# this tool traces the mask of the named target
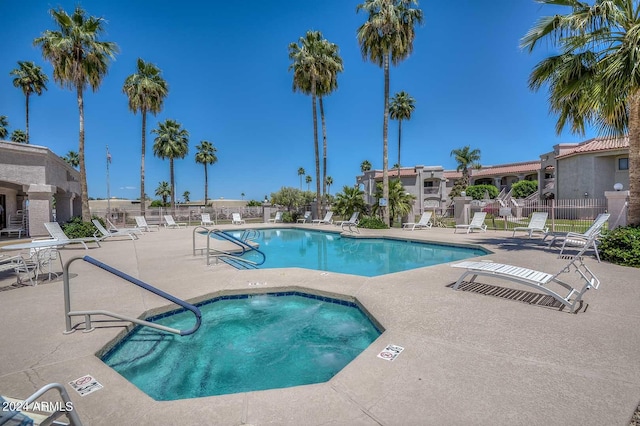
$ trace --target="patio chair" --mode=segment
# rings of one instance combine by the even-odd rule
[[[466,233],[470,232],[474,229],[479,229],[486,233],[487,226],[484,222],[486,217],[486,212],[475,212],[473,218],[469,224],[463,224],[455,225],[454,233],[457,233],[457,229],[466,229]]]
[[[173,218],[172,215],[164,215],[165,225],[164,223],[165,228],[171,228],[175,229],[188,226],[187,225],[187,223],[176,223]]]
[[[142,235],[142,231],[138,228],[137,227],[131,228],[119,228],[110,221],[109,218],[106,218],[107,225],[107,229],[112,232],[131,232],[135,233],[139,235]]]
[[[546,223],[548,215],[548,212],[533,212],[528,225],[521,227],[516,227],[513,229],[513,233],[512,237],[514,237],[517,231],[523,231],[528,232],[529,238],[532,238],[532,234],[535,232],[540,232],[546,235],[548,232],[548,227],[546,227]]]
[[[419,229],[424,228],[430,229],[432,227],[431,218],[433,213],[434,212],[430,211],[423,212],[419,221],[414,223],[412,222],[403,224],[403,229],[405,230],[411,228],[411,230]]]
[[[311,211],[305,211],[304,215],[302,218],[298,218],[296,222],[299,223],[305,223],[309,221],[311,217]]]
[[[135,216],[135,220],[137,225],[137,229],[141,231],[147,232],[151,232],[151,229],[155,229],[160,230],[160,226],[156,224],[152,224],[150,225],[146,222],[146,218],[143,216]]]
[[[0,395],[0,403],[2,403],[2,407],[11,407],[16,409],[6,409],[0,410],[0,425],[57,425],[82,426],[82,422],[77,414],[76,407],[71,400],[64,386],[58,383],[50,383],[41,388],[25,399],[11,398],[4,395]],[[38,405],[35,401],[42,397],[45,393],[53,389],[57,390],[62,401],[58,401],[54,404],[41,401]],[[61,420],[60,417],[65,417],[66,421]]]
[[[125,236],[130,238],[131,240],[138,239],[137,235],[133,232],[125,231],[111,231],[106,229],[99,220],[93,218],[92,222],[102,236],[103,240],[112,237],[116,237]],[[96,236],[97,233],[93,235]]]
[[[466,261],[450,265],[454,267],[467,269],[454,284],[453,289],[457,290],[467,276],[472,275],[468,283],[473,283],[478,275],[502,279],[532,287],[545,294],[550,296],[574,312],[586,291],[591,288],[598,289],[600,282],[593,272],[583,263],[583,254],[595,241],[595,235],[586,241],[582,248],[576,255],[572,257],[567,265],[562,267],[560,271],[555,274],[551,274],[521,267],[491,262]],[[563,274],[567,274],[566,278],[578,276],[578,285],[573,285],[559,277]],[[554,284],[568,291],[565,297],[548,286]]]
[[[34,281],[36,272],[37,265],[32,263],[28,263],[22,255],[6,256],[0,254],[0,272],[12,271],[16,274],[18,284],[22,284],[24,273],[27,276],[32,286],[37,285],[37,280]]]
[[[211,221],[210,214],[208,213],[202,213],[201,216],[201,225],[204,226],[215,225],[215,223],[212,219]]]
[[[278,211],[275,216],[276,217],[268,219],[268,222],[278,223],[282,223],[282,212]]]
[[[91,242],[96,243],[99,248],[100,246],[100,242],[103,238],[94,237],[78,238],[68,238],[60,226],[57,222],[48,222],[43,224],[50,235],[52,239],[60,242],[64,244],[81,244],[85,249],[89,249],[86,243]]]
[[[354,227],[357,230],[359,212],[355,211],[348,220],[340,221],[336,222],[335,224],[339,226],[344,230],[345,230],[345,226],[348,227],[349,232],[352,232]]]
[[[22,227],[9,227],[11,228],[6,228],[0,229],[0,235],[5,234],[9,237],[13,234],[17,234],[18,238],[22,238],[22,234],[26,234],[26,230]]]
[[[566,246],[576,246],[581,247],[586,246],[589,241],[593,240],[593,249],[598,262],[600,262],[599,253],[597,247],[597,239],[600,235],[601,230],[604,225],[610,216],[608,213],[601,213],[596,218],[588,229],[583,233],[569,232],[565,234],[554,234],[547,247],[549,248],[557,242],[563,239],[563,243],[558,257],[562,256]]]
[[[312,220],[312,224],[319,224],[317,225],[324,224],[332,224],[333,222],[332,218],[333,214],[333,212],[332,211],[328,211],[325,215],[323,219],[316,219]]]
[[[244,224],[246,223],[244,219],[242,219],[239,213],[232,213],[232,224]]]

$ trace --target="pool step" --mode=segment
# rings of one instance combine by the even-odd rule
[[[258,269],[258,266],[254,262],[248,261],[240,257],[234,256],[220,256],[219,258],[220,260],[237,269],[243,270],[252,269]]]

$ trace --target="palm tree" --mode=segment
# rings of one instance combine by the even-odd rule
[[[8,133],[8,129],[7,128],[9,124],[8,121],[7,116],[2,115],[1,117],[0,115],[0,139],[4,139],[6,138]]]
[[[327,194],[330,194],[330,188],[333,183],[333,180],[331,176],[327,176],[325,179],[325,181],[327,188]]]
[[[188,152],[188,138],[189,134],[187,130],[181,128],[181,125],[175,120],[168,119],[163,122],[159,123],[158,128],[151,131],[156,134],[153,147],[154,155],[162,159],[169,159],[170,163],[171,197],[171,210],[175,213],[175,192],[174,161],[175,158],[184,158]]]
[[[158,187],[155,192],[155,195],[158,196],[162,197],[163,204],[165,207],[168,203],[167,198],[172,195],[171,187],[168,182],[164,181],[161,182],[160,182]]]
[[[190,190],[189,192],[188,190],[183,192],[183,198],[185,203],[189,203],[190,201]]]
[[[637,1],[625,0],[598,0],[592,6],[585,1],[538,0],[540,3],[571,7],[566,15],[558,14],[541,18],[521,40],[521,46],[531,53],[541,40],[548,40],[560,53],[543,60],[534,67],[529,79],[529,87],[536,92],[544,85],[548,86],[551,111],[559,115],[555,131],[559,133],[567,126],[574,133],[584,135],[586,126],[594,125],[610,136],[621,136],[628,132],[629,144],[629,198],[628,219],[630,224],[640,225],[640,70],[637,65],[637,47],[640,43],[640,17]]]
[[[19,143],[28,144],[28,142],[27,137],[25,132],[19,129],[15,129],[11,134],[10,139],[13,142]]]
[[[65,161],[73,167],[78,167],[79,163],[79,157],[77,152],[75,151],[70,150],[63,158],[64,162]]]
[[[364,160],[360,166],[362,174],[363,173],[367,171],[371,170],[372,166],[371,164],[368,160]]]
[[[359,187],[345,186],[343,188],[343,192],[336,194],[332,210],[338,215],[345,217],[350,217],[355,211],[362,213],[366,212],[366,205],[364,201],[364,192]]]
[[[389,108],[390,119],[398,120],[398,163],[397,161],[398,176],[400,176],[401,154],[401,144],[402,124],[402,120],[410,120],[412,114],[415,109],[415,99],[407,93],[401,90],[400,92],[396,93],[392,99]]]
[[[306,184],[307,182],[308,187],[307,191],[310,191],[310,184],[313,180],[311,176],[309,175],[307,175],[305,179]]]
[[[396,65],[409,56],[413,49],[413,41],[415,37],[415,25],[423,22],[423,14],[421,10],[412,6],[417,4],[417,0],[365,0],[364,4],[357,5],[357,12],[362,10],[369,14],[366,22],[358,28],[357,35],[363,58],[370,60],[383,68],[384,74],[383,142],[383,198],[388,200],[389,192],[388,167],[388,130],[389,108],[389,63]],[[382,207],[382,214],[385,224],[389,222],[389,209]]]
[[[393,225],[393,219],[399,216],[403,217],[412,211],[414,201],[416,197],[406,191],[400,180],[396,179],[390,181],[390,186],[388,202],[390,213],[390,220],[388,223],[390,227]],[[376,198],[381,198],[383,189],[382,184],[377,183]],[[382,208],[376,203],[373,207],[373,212],[376,213]]]
[[[243,191],[241,194],[241,199],[244,200],[245,194]]]
[[[461,183],[463,188],[466,188],[469,184],[470,171],[472,168],[479,169],[481,166],[479,162],[480,160],[480,150],[476,149],[471,150],[469,145],[459,149],[455,149],[451,151],[450,155],[454,157],[458,165],[455,171],[462,172],[462,176]]]
[[[58,31],[47,30],[39,37],[34,40],[34,44],[41,47],[43,56],[47,60],[53,65],[53,79],[60,85],[76,91],[76,95],[79,113],[79,158],[82,216],[83,222],[89,222],[91,218],[88,200],[88,191],[86,175],[85,155],[84,99],[83,94],[88,85],[96,92],[99,87],[103,78],[107,74],[109,59],[114,59],[119,47],[113,42],[98,41],[98,36],[104,32],[104,19],[88,16],[82,7],[78,6],[70,17],[62,8],[50,11],[55,23],[59,27]]]
[[[297,172],[300,178],[300,190],[302,190],[302,179],[306,172],[304,168],[300,167]]]
[[[18,61],[18,68],[11,71],[9,75],[14,75],[13,85],[17,88],[21,88],[26,98],[26,143],[29,143],[29,98],[32,93],[34,93],[40,96],[44,90],[47,90],[46,83],[49,81],[47,75],[43,73],[41,67],[36,65],[34,62]]]
[[[205,182],[204,195],[205,207],[208,202],[208,172],[207,165],[209,164],[214,165],[218,160],[216,154],[217,150],[212,143],[205,140],[195,147],[198,151],[195,156],[196,163],[203,164],[204,168]]]
[[[140,186],[140,198],[144,200],[145,188],[145,164],[146,142],[146,124],[147,112],[157,115],[162,109],[164,99],[168,94],[168,87],[166,82],[161,76],[161,71],[154,64],[146,62],[140,58],[137,61],[137,72],[126,78],[123,87],[123,91],[128,97],[129,108],[135,115],[138,111],[142,114],[141,159]],[[141,201],[141,215],[144,216],[145,212],[145,203]]]

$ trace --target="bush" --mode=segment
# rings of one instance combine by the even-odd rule
[[[286,211],[282,213],[282,222],[285,223],[290,223],[295,222],[294,214],[291,213],[293,212],[287,211]]]
[[[362,228],[375,229],[388,229],[388,227],[381,218],[377,217],[365,216],[358,222],[358,227]]]
[[[499,191],[495,186],[491,185],[483,184],[485,185],[474,185],[466,187],[466,195],[471,197],[475,200],[481,200],[485,198],[485,193],[488,193],[490,199],[494,199],[498,195]]]
[[[71,219],[65,224],[61,226],[66,235],[71,239],[76,238],[81,238],[92,237],[97,230],[97,228],[90,222],[83,222],[80,216]],[[104,225],[104,220],[96,216],[91,219],[97,219]]]
[[[612,263],[627,266],[640,267],[640,227],[629,226],[625,227],[619,227],[612,231],[606,233],[603,237],[599,245],[599,250],[601,258]]]
[[[525,198],[539,190],[538,189],[538,181],[536,180],[532,181],[525,180],[514,183],[512,186],[512,194],[514,198]]]
[[[163,203],[163,201],[161,200],[154,200],[150,203],[150,207],[166,207],[170,206],[170,203]]]

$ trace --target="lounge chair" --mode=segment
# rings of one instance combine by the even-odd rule
[[[278,223],[282,223],[282,212],[278,211],[275,216],[276,217],[268,219],[268,222]]]
[[[586,241],[580,252],[573,256],[568,264],[555,274],[551,274],[521,267],[491,262],[465,261],[450,266],[467,269],[454,284],[453,289],[457,290],[467,275],[473,276],[468,282],[472,283],[480,275],[503,279],[535,288],[553,298],[574,312],[586,291],[591,288],[597,289],[600,283],[599,279],[593,274],[583,262],[582,256],[589,246],[595,242],[595,235]],[[579,285],[573,285],[559,278],[566,273],[568,278],[572,276],[578,276]],[[554,283],[569,292],[563,296],[547,286]],[[572,274],[572,270],[577,274]]]
[[[460,224],[455,226],[454,234],[455,232],[456,234],[458,229],[466,229],[466,233],[468,233],[475,229],[479,229],[486,233],[487,226],[484,222],[486,217],[486,212],[475,212],[470,224]]]
[[[164,215],[165,225],[164,223],[165,228],[172,228],[176,229],[177,228],[186,227],[188,223],[176,223],[173,218],[172,215]]]
[[[26,231],[24,228],[20,227],[21,228],[15,227],[11,227],[13,228],[6,228],[0,229],[0,236],[3,234],[7,234],[8,238],[9,237],[13,234],[17,234],[18,238],[21,238],[23,233],[26,235]]]
[[[414,223],[404,223],[402,229],[407,229],[411,228],[411,230],[419,229],[424,228],[430,229],[432,226],[431,219],[433,212],[431,211],[424,211],[419,221]]]
[[[353,231],[353,227],[357,229],[359,212],[355,211],[348,220],[340,221],[336,222],[335,224],[339,226],[344,230],[346,226],[350,232]]]
[[[246,223],[244,219],[242,219],[239,213],[232,213],[232,224],[244,224]]]
[[[521,227],[516,227],[513,229],[513,233],[512,237],[514,237],[517,231],[523,231],[527,232],[530,239],[534,232],[540,232],[546,235],[548,232],[548,228],[546,225],[547,218],[548,216],[548,212],[533,212],[528,225]]]
[[[549,248],[558,241],[563,240],[563,243],[559,255],[560,258],[563,254],[566,245],[582,247],[587,245],[587,242],[593,240],[593,248],[598,262],[600,262],[599,253],[597,247],[597,239],[599,236],[602,228],[611,215],[607,213],[603,213],[598,215],[589,228],[583,233],[569,232],[565,234],[554,234],[548,245]]]
[[[309,221],[311,217],[311,212],[309,211],[305,211],[304,215],[302,218],[298,218],[296,222],[299,223],[305,223]]]
[[[160,226],[156,224],[150,224],[152,225],[147,224],[146,219],[144,216],[135,216],[136,223],[138,229],[145,232],[150,232],[152,228],[153,229],[156,228],[154,229],[160,230]]]
[[[106,229],[99,220],[93,218],[92,222],[102,236],[103,240],[112,237],[128,236],[131,240],[138,239],[136,233],[127,231],[111,231]]]
[[[324,224],[332,224],[333,222],[332,218],[333,214],[333,212],[332,211],[328,211],[325,215],[323,219],[316,219],[312,220],[312,224],[319,224],[317,225]]]
[[[48,222],[43,224],[52,238],[52,239],[60,242],[64,244],[82,244],[85,249],[89,249],[86,243],[91,242],[96,243],[99,248],[100,246],[100,242],[103,238],[94,237],[78,238],[74,238],[72,239],[68,238],[60,226],[57,222]]]
[[[34,276],[36,273],[37,265],[32,263],[28,263],[22,255],[8,256],[0,255],[0,272],[12,271],[16,274],[18,284],[22,284],[24,273],[28,278],[32,286],[37,284],[37,278],[34,283]]]
[[[211,221],[210,214],[208,213],[202,213],[201,216],[201,225],[204,226],[215,225],[215,223],[212,219]]]
[[[0,425],[59,425],[82,426],[82,423],[77,413],[76,407],[71,400],[64,386],[57,383],[50,383],[41,388],[33,394],[25,399],[19,398],[11,398],[4,395],[0,396],[0,402],[3,408],[0,412]],[[53,389],[57,390],[62,401],[58,401],[55,403],[43,401],[35,402],[47,392]],[[66,421],[60,420],[61,417],[66,417]],[[9,406],[16,409],[9,409]]]
[[[112,232],[132,232],[140,235],[143,233],[140,229],[136,227],[132,228],[119,228],[115,225],[107,218],[106,219],[107,225],[107,229]]]

